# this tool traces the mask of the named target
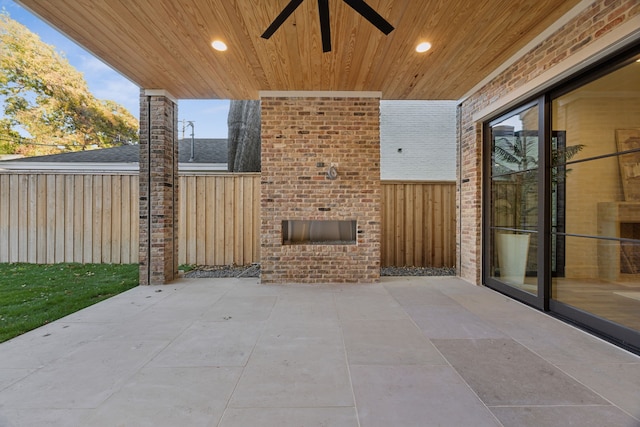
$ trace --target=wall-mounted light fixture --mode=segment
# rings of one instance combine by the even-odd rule
[[[332,166],[334,165],[330,166],[327,172],[327,178],[331,180],[335,180],[338,176],[338,172],[336,166]]]

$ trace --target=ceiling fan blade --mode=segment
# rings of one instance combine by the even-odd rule
[[[297,8],[301,4],[303,0],[291,0],[289,3],[274,20],[261,36],[261,37],[265,39],[269,39],[279,28],[286,20]]]
[[[329,8],[329,0],[318,0],[319,13],[320,19],[320,26],[322,42],[323,50],[324,53],[331,51],[331,33],[330,29]]]
[[[394,30],[394,27],[380,15],[363,0],[342,0],[350,6],[366,19],[370,22],[386,35],[387,35]]]

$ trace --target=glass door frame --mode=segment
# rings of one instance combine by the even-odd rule
[[[523,104],[483,124],[483,182],[482,195],[483,199],[482,232],[482,278],[483,284],[493,289],[541,310],[549,311],[550,279],[550,260],[545,257],[550,247],[550,214],[548,181],[550,173],[547,166],[550,155],[550,146],[549,142],[551,133],[549,120],[546,120],[550,111],[550,104],[548,96],[542,95]],[[538,185],[538,229],[536,237],[537,241],[537,291],[535,295],[502,282],[490,274],[493,249],[493,228],[490,222],[493,217],[492,212],[492,165],[493,157],[492,148],[491,127],[536,106],[538,110],[538,169],[537,173]]]

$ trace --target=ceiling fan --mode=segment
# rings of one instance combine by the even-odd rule
[[[387,35],[395,28],[363,0],[342,0],[386,35]],[[323,52],[327,52],[331,51],[331,42],[329,12],[329,0],[318,0],[321,35]],[[304,0],[291,0],[265,31],[261,37],[265,39],[269,39]]]

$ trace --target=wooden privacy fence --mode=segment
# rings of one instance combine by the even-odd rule
[[[92,174],[82,173],[62,173],[4,172],[0,175],[0,262],[56,263],[61,262],[100,263],[138,263],[138,175],[129,173]],[[259,262],[260,200],[260,174],[197,173],[180,175],[178,258],[180,264],[220,265]],[[451,182],[382,182],[382,266],[455,266],[455,184]]]
[[[61,174],[41,173],[1,173],[0,178],[0,262],[56,263],[61,262],[96,263],[138,263],[138,175]]]
[[[181,175],[179,179],[179,251],[178,260],[180,264],[219,265],[239,264],[244,265],[259,261],[260,209],[260,174],[251,174]]]
[[[139,183],[138,174],[117,173],[107,174],[12,173],[0,173],[0,262],[56,263],[61,262],[96,263],[138,263],[139,237]],[[259,261],[259,174],[205,174],[181,175],[179,179],[180,192],[179,207],[179,263],[218,265],[235,263],[246,264]]]
[[[456,248],[455,240],[456,220],[456,193],[455,182],[436,182],[382,181],[381,266],[455,267],[456,262],[455,258]]]

